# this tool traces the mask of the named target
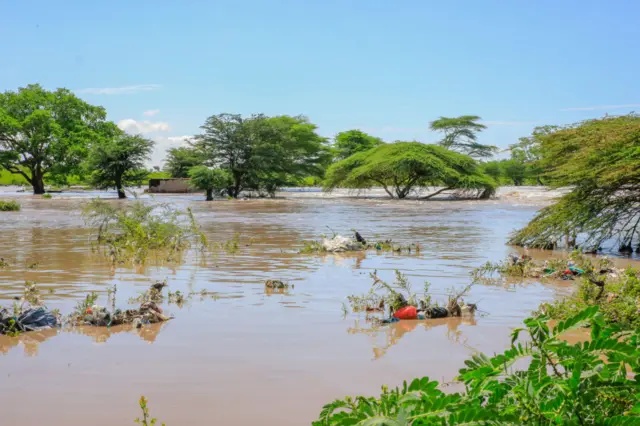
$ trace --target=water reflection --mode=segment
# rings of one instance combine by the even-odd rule
[[[476,319],[472,316],[466,316],[462,317],[458,317],[424,320],[406,320],[388,324],[380,324],[374,321],[367,319],[363,319],[366,324],[362,327],[360,319],[354,321],[354,326],[346,330],[350,334],[365,334],[371,337],[373,349],[374,359],[380,359],[387,353],[388,349],[397,344],[404,335],[415,330],[420,326],[426,331],[442,326],[446,326],[446,333],[447,339],[454,343],[459,344],[473,350],[476,350],[468,344],[467,339],[459,328],[461,325],[470,326],[476,326]],[[381,343],[379,338],[381,335],[383,338]]]
[[[130,325],[126,325],[110,327],[95,327],[85,326],[68,329],[51,329],[33,332],[28,332],[15,337],[4,336],[0,336],[0,354],[8,354],[9,351],[22,345],[26,356],[37,356],[40,344],[57,335],[63,333],[81,334],[90,337],[93,342],[101,344],[106,342],[114,335],[124,333],[130,333],[139,336],[141,340],[151,344],[155,342],[158,335],[167,324],[167,322],[150,324],[137,329]]]

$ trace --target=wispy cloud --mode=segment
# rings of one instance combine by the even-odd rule
[[[127,132],[134,134],[141,134],[163,132],[168,132],[171,130],[169,124],[165,122],[154,122],[146,120],[142,121],[137,121],[133,119],[124,119],[117,123],[118,127]]]
[[[157,115],[160,111],[159,109],[155,109],[153,110],[148,110],[143,112],[143,115],[146,116],[151,117]]]
[[[163,86],[156,84],[143,84],[139,85],[135,85],[119,87],[111,88],[89,88],[79,89],[75,91],[78,93],[82,93],[102,95],[110,95],[133,94],[139,93],[141,92],[152,91],[160,89]]]
[[[635,108],[640,107],[640,104],[623,104],[619,105],[606,105],[598,106],[580,107],[576,107],[561,109],[561,111],[583,111],[606,110],[620,109],[631,108]]]

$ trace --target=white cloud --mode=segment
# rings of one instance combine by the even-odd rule
[[[142,121],[137,121],[133,119],[123,119],[116,124],[123,130],[129,133],[136,134],[141,134],[163,132],[168,132],[171,130],[169,124],[165,122],[154,122],[146,120]]]
[[[151,117],[157,115],[160,111],[159,109],[155,109],[153,110],[148,110],[143,112],[143,115],[146,116]]]
[[[620,109],[631,108],[635,108],[640,107],[640,104],[624,104],[620,105],[606,105],[600,106],[580,107],[576,107],[561,109],[561,111],[582,111],[605,110]]]
[[[150,166],[158,166],[162,167],[166,156],[167,151],[171,148],[183,146],[193,137],[191,136],[155,136],[151,138],[155,143],[154,150],[152,154],[151,159],[149,163]]]
[[[135,85],[112,88],[89,88],[79,89],[75,91],[78,93],[82,93],[102,95],[111,95],[130,94],[134,94],[147,91],[152,91],[160,89],[163,86],[156,84],[142,84],[140,85]]]

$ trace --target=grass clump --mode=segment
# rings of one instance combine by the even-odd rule
[[[130,262],[136,264],[143,264],[151,253],[162,254],[167,261],[175,261],[177,257],[194,244],[203,249],[207,246],[206,236],[201,232],[190,209],[185,212],[179,210],[169,204],[147,205],[139,201],[125,207],[120,208],[101,200],[93,200],[84,207],[83,214],[86,223],[94,229],[96,241],[100,247],[105,248],[105,253],[116,263]]]
[[[549,317],[541,316],[525,319],[523,328],[514,329],[511,347],[503,353],[490,357],[481,353],[473,355],[459,372],[457,380],[465,385],[465,392],[448,394],[439,389],[440,384],[426,377],[418,378],[393,389],[383,386],[380,398],[360,396],[338,399],[324,406],[313,426],[382,425],[409,426],[473,424],[478,425],[548,426],[555,425],[631,425],[640,422],[640,381],[627,374],[628,370],[637,376],[640,372],[639,328],[622,334],[619,328],[607,325],[597,307],[590,307],[559,323],[551,330],[547,325]],[[589,324],[591,331],[591,342],[570,344],[561,338],[564,332]],[[529,335],[523,342],[519,341],[520,333]]]
[[[51,199],[52,197],[53,196],[49,193],[46,193],[42,195],[42,198],[45,199]]]
[[[21,205],[17,202],[13,200],[9,201],[6,201],[0,200],[0,211],[8,212],[11,211],[20,211],[21,209]]]

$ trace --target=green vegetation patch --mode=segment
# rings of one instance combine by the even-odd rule
[[[21,209],[21,205],[17,202],[13,200],[9,201],[4,201],[0,200],[0,211],[6,211],[4,212],[13,211],[20,211]]]

